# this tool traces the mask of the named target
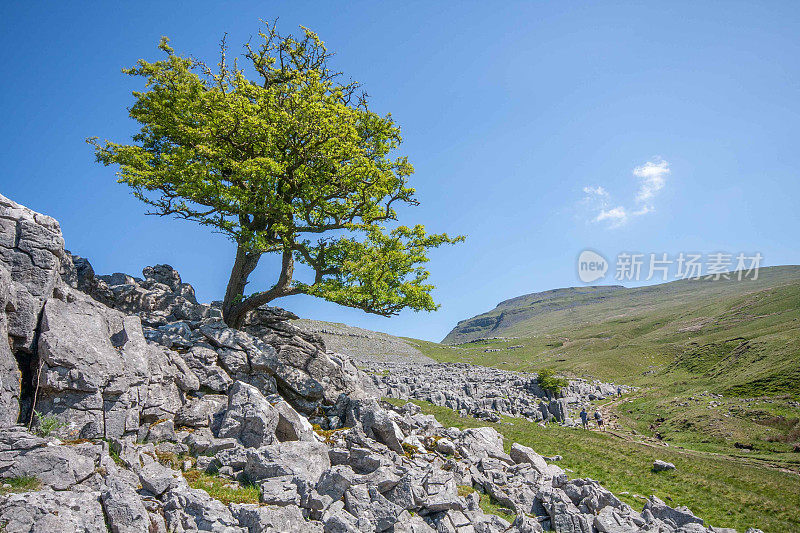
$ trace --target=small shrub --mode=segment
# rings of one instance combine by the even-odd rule
[[[344,427],[336,429],[323,430],[319,424],[312,424],[312,427],[315,433],[324,438],[325,443],[329,445],[333,445],[335,441],[335,435],[337,432],[346,431],[352,428]]]
[[[561,378],[555,377],[553,371],[550,369],[543,369],[538,372],[537,382],[542,389],[556,396],[560,394],[561,389],[569,385],[568,380]]]
[[[461,497],[465,497],[475,492],[477,492],[476,489],[469,485],[458,485],[458,496]]]
[[[125,466],[124,462],[121,458],[119,454],[119,451],[113,447],[109,447],[109,454],[112,459],[115,463],[116,464],[120,466]]]
[[[182,455],[176,455],[175,453],[168,451],[163,451],[155,450],[156,459],[160,463],[173,469],[180,470],[183,464],[185,457]]]
[[[37,421],[36,433],[42,437],[47,437],[66,426],[66,425],[53,415],[44,416],[38,411],[34,411]]]

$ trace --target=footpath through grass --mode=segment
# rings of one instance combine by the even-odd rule
[[[492,426],[505,436],[507,448],[515,441],[528,446],[545,456],[560,455],[564,458],[558,465],[571,470],[570,477],[589,477],[600,482],[637,510],[641,510],[645,500],[633,495],[647,496],[654,494],[672,506],[685,505],[711,525],[718,527],[732,527],[744,532],[749,527],[757,527],[768,533],[800,532],[800,476],[771,468],[743,463],[735,458],[716,456],[670,447],[653,447],[620,439],[609,434],[554,426],[544,428],[523,419],[509,418],[498,424],[491,424],[468,417],[460,417],[453,410],[414,400],[428,414],[433,414],[443,425],[462,428]],[[655,458],[676,464],[676,471],[655,473],[650,469]]]

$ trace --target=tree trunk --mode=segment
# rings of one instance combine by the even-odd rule
[[[294,260],[291,249],[283,251],[281,272],[277,283],[267,291],[255,293],[246,298],[242,299],[249,275],[256,267],[261,254],[248,254],[239,247],[229,281],[223,306],[223,317],[226,324],[230,327],[238,329],[242,327],[245,316],[248,312],[277,298],[300,293],[290,286],[293,278]]]
[[[260,258],[260,253],[248,253],[243,249],[241,245],[238,245],[235,259],[227,287],[223,303],[223,318],[226,324],[230,327],[240,327],[236,323],[241,321],[241,317],[235,312],[243,297],[245,288],[248,282],[249,276],[256,267]]]

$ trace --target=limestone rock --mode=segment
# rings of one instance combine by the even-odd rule
[[[312,426],[307,419],[296,411],[284,399],[278,399],[273,405],[278,414],[278,422],[275,431],[276,436],[279,441],[317,440]]]
[[[77,447],[51,446],[47,440],[34,436],[22,427],[16,426],[4,429],[0,434],[0,478],[6,478],[26,476],[34,476],[45,485],[57,490],[66,490],[90,477],[95,472],[95,459],[77,452]]]
[[[645,505],[644,510],[648,511],[656,518],[662,520],[670,520],[679,527],[685,526],[688,524],[696,524],[703,525],[703,520],[697,517],[686,507],[673,508],[667,505],[661,500],[655,496],[651,496]]]
[[[96,533],[106,531],[105,521],[99,498],[99,493],[87,491],[55,491],[49,490],[14,494],[10,494],[0,497],[0,524],[4,524],[4,530],[8,533],[50,532],[55,533]]]
[[[543,457],[530,448],[517,443],[513,443],[509,454],[512,460],[513,460],[518,464],[524,463],[531,464],[536,471],[543,475],[548,471],[548,466]]]
[[[655,472],[674,470],[676,468],[674,464],[660,460],[655,460],[653,464],[652,470]]]
[[[0,264],[10,273],[14,286],[15,299],[12,307],[8,311],[8,333],[12,340],[14,349],[32,353],[34,349],[35,330],[41,308],[49,297],[60,278],[60,265],[64,252],[64,242],[58,222],[51,217],[37,213],[0,195]]]
[[[101,501],[110,529],[114,533],[140,533],[149,530],[150,520],[147,512],[139,496],[131,486],[116,477],[110,477],[106,479],[105,486],[101,492]]]
[[[207,492],[200,489],[192,489],[187,486],[179,486],[169,491],[164,497],[164,513],[167,527],[169,531],[180,532],[189,532],[198,531],[220,533],[248,533],[248,529],[241,527],[230,511],[225,505],[209,496]]]
[[[256,388],[243,382],[236,381],[231,388],[228,397],[228,406],[222,419],[218,435],[222,438],[236,438],[246,447],[256,448],[273,443],[276,439],[275,433],[279,420],[279,413]]]
[[[155,495],[160,496],[168,490],[186,485],[180,473],[173,470],[156,462],[152,462],[142,468],[139,472],[139,478],[143,488]]]
[[[319,442],[305,441],[286,441],[255,449],[247,449],[247,463],[244,469],[245,475],[253,481],[269,478],[284,476],[295,476],[306,481],[315,486],[324,471],[331,467],[327,447]]]
[[[262,506],[251,504],[231,504],[230,508],[233,515],[242,527],[248,528],[250,533],[320,533],[324,530],[322,524],[307,521],[303,516],[299,507],[280,507]]]
[[[19,415],[20,385],[21,375],[16,360],[8,342],[2,341],[0,345],[0,426],[6,426],[15,424]],[[0,339],[9,339],[9,333],[8,312],[14,309],[15,301],[14,287],[9,273],[4,265],[0,264]]]

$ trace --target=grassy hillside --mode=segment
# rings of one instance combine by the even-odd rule
[[[446,344],[459,344],[483,338],[502,336],[529,336],[546,334],[615,318],[621,320],[631,316],[660,314],[667,312],[678,317],[689,310],[714,309],[710,304],[725,305],[726,301],[780,286],[800,284],[800,266],[783,266],[760,269],[758,280],[686,280],[635,288],[626,288],[619,286],[564,288],[521,296],[501,302],[493,310],[460,322],[445,338],[442,342]]]
[[[462,322],[444,339],[452,341],[482,337],[506,337],[448,345],[415,341],[425,354],[441,361],[467,362],[509,369],[532,371],[547,367],[567,375],[616,381],[638,386],[640,390],[615,410],[620,423],[629,431],[694,449],[713,451],[800,468],[800,266],[762,268],[758,281],[681,281],[636,289],[606,288],[561,289],[508,300],[489,313]],[[496,323],[490,329],[467,331],[492,317]]]
[[[765,467],[749,460],[624,440],[611,434],[549,425],[546,429],[522,419],[507,418],[497,425],[467,417],[460,417],[454,411],[427,403],[414,401],[427,413],[435,415],[439,421],[448,426],[465,427],[493,426],[505,436],[507,448],[513,442],[522,443],[545,455],[563,455],[560,467],[568,469],[570,477],[590,477],[600,482],[637,510],[641,510],[645,502],[644,497],[654,494],[674,506],[687,505],[710,526],[737,528],[741,533],[753,525],[768,533],[800,532],[800,478],[796,474]],[[675,463],[676,471],[655,473],[650,469],[655,458]]]

